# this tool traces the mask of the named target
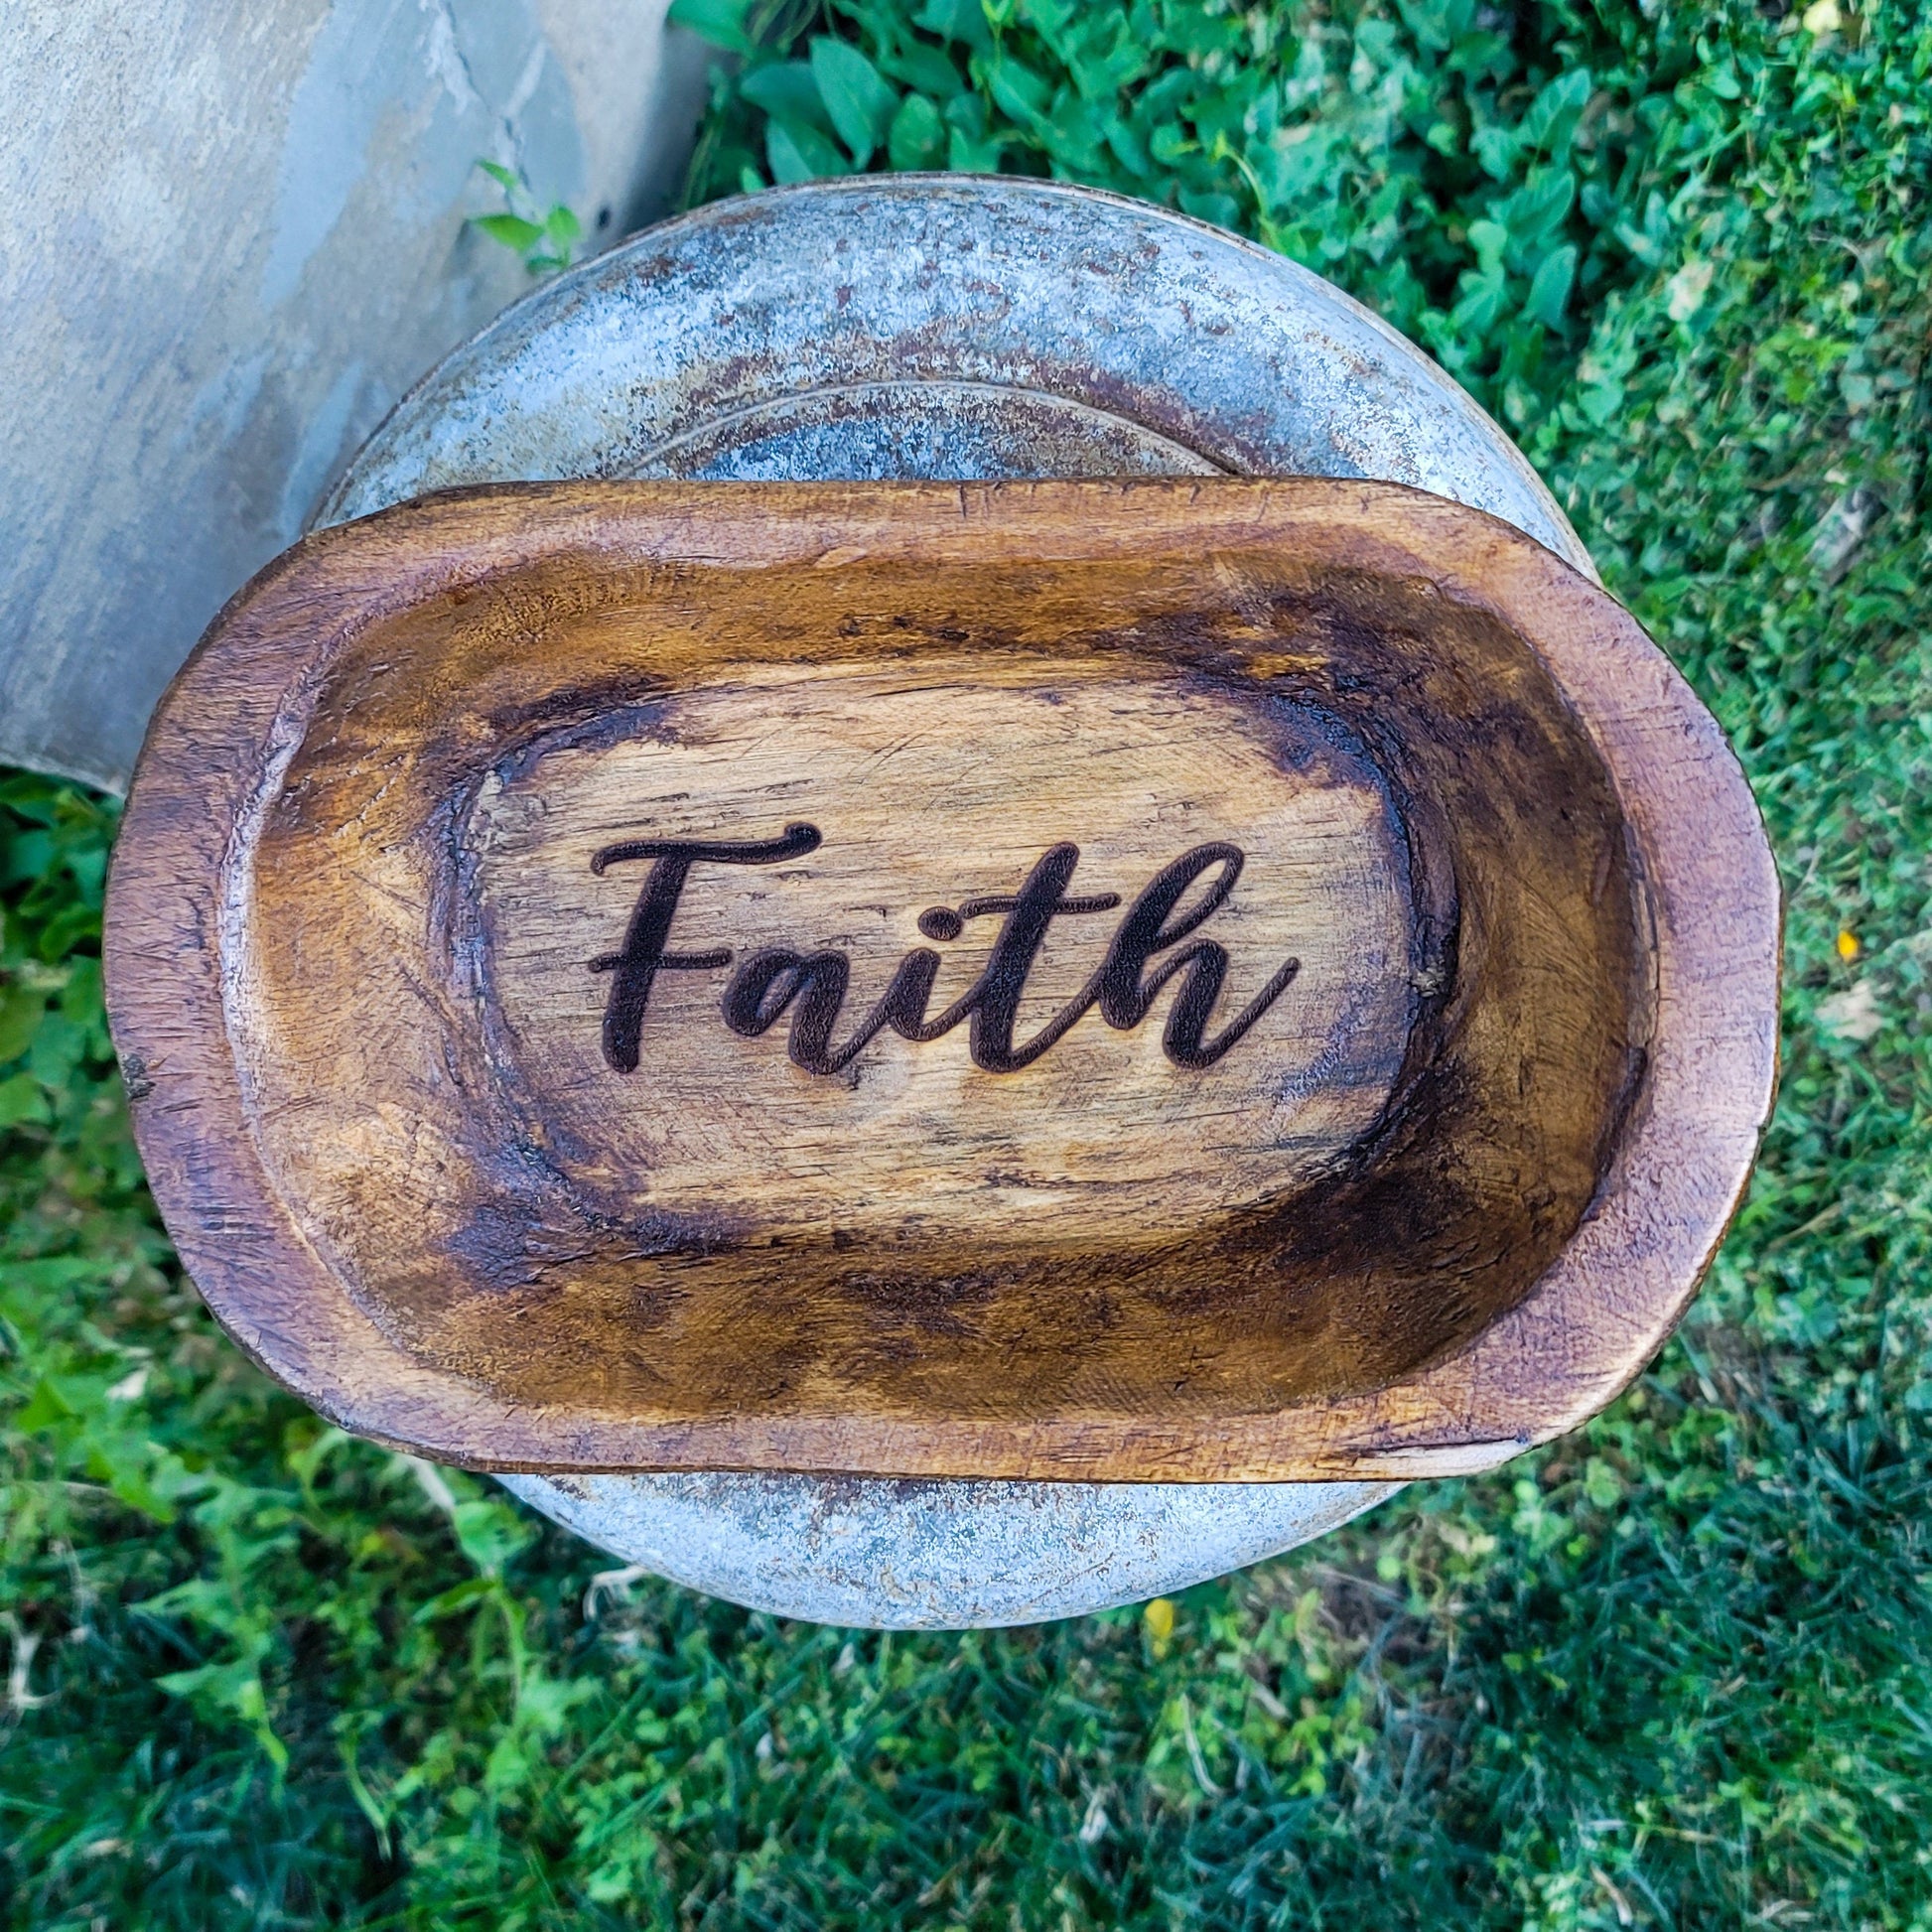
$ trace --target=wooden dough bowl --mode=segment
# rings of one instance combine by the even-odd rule
[[[1308,481],[960,485],[524,484],[437,496],[306,539],[237,596],[175,683],[153,724],[113,863],[106,948],[110,1008],[155,1196],[207,1304],[250,1356],[344,1427],[473,1467],[575,1470],[730,1468],[1095,1479],[1328,1479],[1469,1471],[1577,1425],[1634,1377],[1681,1314],[1738,1198],[1773,1090],[1779,926],[1776,876],[1752,798],[1716,725],[1627,613],[1532,540],[1484,514],[1395,484]]]

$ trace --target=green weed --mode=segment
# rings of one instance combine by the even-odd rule
[[[565,204],[541,205],[522,174],[496,162],[479,161],[477,167],[496,185],[504,200],[503,209],[470,217],[472,224],[494,241],[516,253],[533,279],[550,275],[570,266],[584,233],[578,214]]]

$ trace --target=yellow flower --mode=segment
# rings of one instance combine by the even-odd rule
[[[1854,932],[1848,928],[1842,928],[1837,935],[1836,948],[1841,959],[1849,963],[1858,957],[1862,949],[1860,940]]]
[[[1838,32],[1844,23],[1836,0],[1814,0],[1801,17],[1802,25],[1806,31],[1815,37],[1822,37]]]
[[[1145,1604],[1144,1617],[1150,1633],[1157,1642],[1165,1643],[1173,1634],[1175,1618],[1174,1607],[1172,1601],[1165,1597],[1158,1597]]]

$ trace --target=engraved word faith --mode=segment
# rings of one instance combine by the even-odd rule
[[[1121,906],[1121,895],[1068,896],[1080,849],[1057,843],[1042,854],[1015,895],[972,897],[921,911],[917,929],[933,942],[956,940],[973,918],[1004,915],[986,965],[971,989],[934,1017],[926,1013],[942,956],[928,946],[905,953],[882,996],[843,1043],[832,1040],[850,981],[850,960],[840,950],[761,949],[739,962],[722,995],[722,1018],[739,1035],[760,1036],[789,1011],[788,1058],[810,1074],[837,1074],[887,1028],[909,1042],[930,1042],[966,1022],[972,1061],[988,1073],[1015,1072],[1040,1057],[1092,1009],[1116,1031],[1138,1027],[1169,982],[1181,979],[1162,1035],[1166,1058],[1183,1069],[1211,1067],[1252,1029],[1298,975],[1300,960],[1286,959],[1247,1005],[1210,1037],[1208,1029],[1231,959],[1216,940],[1190,937],[1229,899],[1246,861],[1240,847],[1216,841],[1193,847],[1158,873],[1124,913],[1097,969],[1075,997],[1025,1042],[1014,1038],[1022,993],[1049,926],[1056,917],[1103,913]],[[620,949],[592,959],[589,970],[613,975],[602,1028],[604,1057],[620,1074],[636,1071],[649,995],[658,972],[716,970],[733,964],[732,947],[669,951],[672,920],[693,865],[762,866],[800,859],[823,843],[816,826],[793,822],[776,839],[759,841],[637,839],[606,846],[591,859],[594,874],[624,862],[652,861]],[[1209,873],[1215,875],[1193,906],[1176,911],[1189,887]]]

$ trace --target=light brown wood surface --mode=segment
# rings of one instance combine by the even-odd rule
[[[541,1093],[535,1110],[594,1155],[572,1177],[603,1212],[729,1216],[777,1234],[889,1234],[909,1217],[932,1236],[969,1245],[1136,1242],[1187,1234],[1229,1202],[1259,1198],[1322,1172],[1364,1135],[1389,1101],[1415,1002],[1401,827],[1365,759],[1329,746],[1291,713],[1268,721],[1222,695],[1121,676],[1105,660],[1062,661],[1043,692],[1033,664],[960,659],[892,673],[856,664],[804,677],[763,674],[664,702],[649,733],[615,746],[558,744],[485,792],[473,821],[478,892],[507,1053]],[[1237,837],[1248,857],[1228,901],[1201,930],[1232,955],[1222,1004],[1237,1012],[1289,958],[1300,962],[1291,988],[1213,1067],[1177,1069],[1163,1054],[1164,999],[1146,1024],[1116,1032],[1091,1014],[1026,1068],[991,1074],[974,1065],[966,1024],[922,1044],[885,1035],[837,1075],[812,1075],[787,1060],[782,1023],[765,1036],[738,1036],[719,1018],[728,971],[666,973],[650,994],[638,1073],[617,1081],[599,1047],[610,979],[585,970],[585,934],[615,946],[638,895],[642,865],[592,873],[595,852],[642,824],[667,837],[772,836],[800,817],[823,829],[823,845],[793,867],[697,867],[680,899],[672,943],[839,949],[852,964],[837,1039],[847,1040],[911,947],[937,951],[933,1015],[970,991],[1003,921],[983,913],[950,942],[929,942],[915,922],[925,908],[1014,892],[1044,853],[1072,836],[1080,852],[1070,892],[1129,899],[1181,852]],[[1117,910],[1059,916],[1047,928],[1018,1008],[1022,1043],[1080,994],[1120,922]]]
[[[1777,885],[1754,806],[1717,728],[1626,613],[1530,540],[1484,515],[1394,485],[1316,482],[996,485],[531,485],[436,498],[307,540],[234,601],[168,695],[137,775],[109,888],[108,996],[157,1200],[208,1304],[251,1355],[345,1426],[467,1464],[520,1468],[734,1467],[1132,1479],[1374,1476],[1477,1467],[1575,1424],[1635,1374],[1682,1311],[1736,1199],[1770,1099],[1776,1028]]]

